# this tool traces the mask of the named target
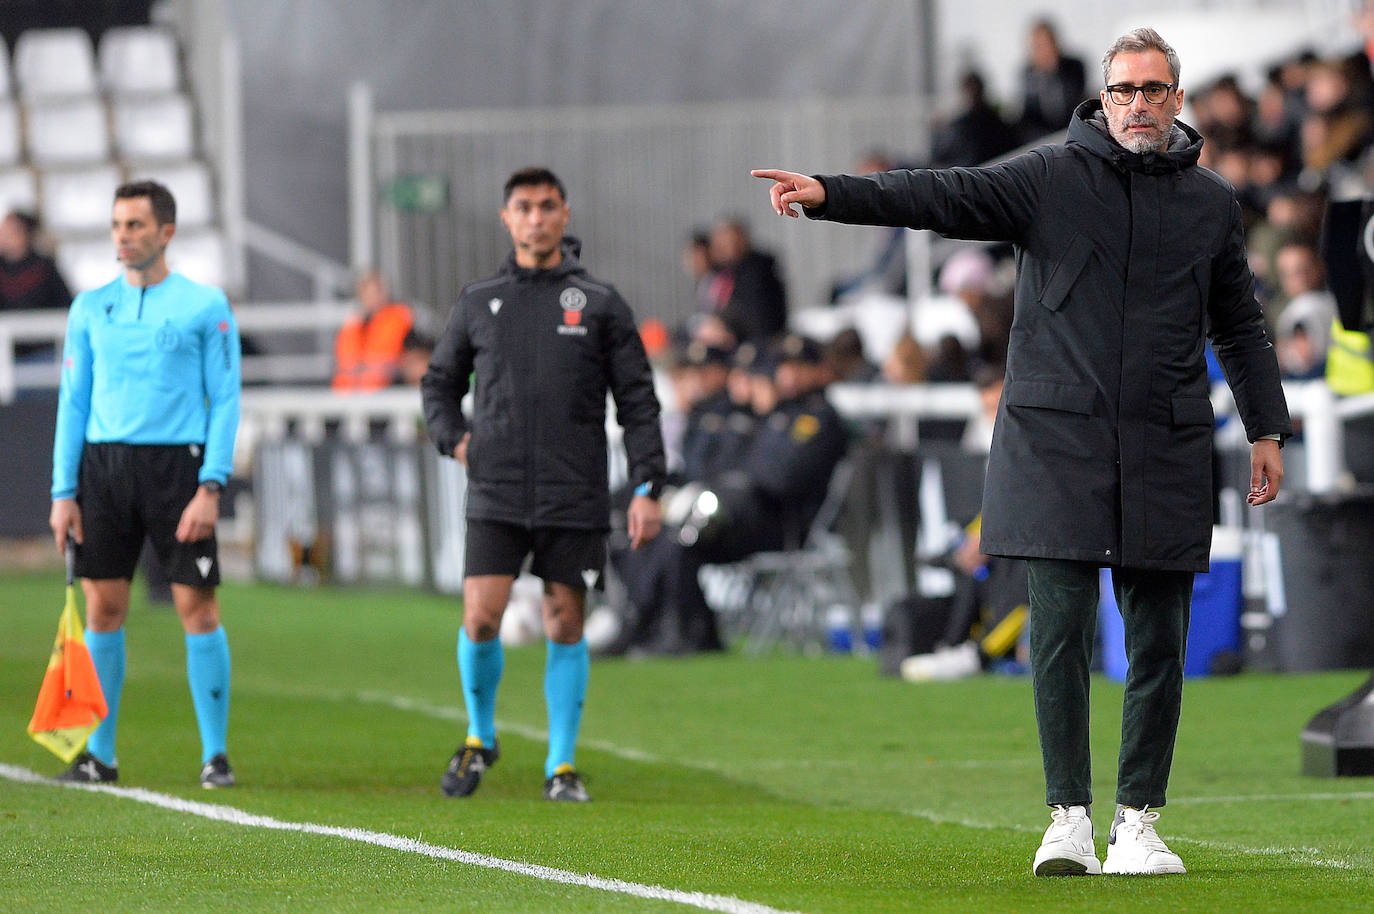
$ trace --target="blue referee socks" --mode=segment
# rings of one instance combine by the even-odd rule
[[[496,698],[504,667],[504,653],[499,637],[483,642],[472,642],[460,627],[457,649],[457,658],[469,722],[468,736],[480,739],[483,747],[489,749],[495,746],[496,733],[495,718]]]
[[[97,632],[86,629],[84,633],[85,642],[92,658],[108,709],[108,715],[90,735],[86,749],[101,763],[111,767],[116,766],[116,754],[115,747],[120,698],[125,677],[126,663],[125,633],[122,627],[114,632]]]
[[[547,641],[545,681],[545,693],[548,716],[549,741],[545,777],[551,778],[561,765],[574,766],[574,755],[589,678],[590,663],[587,643],[584,637],[575,644],[568,645]]]
[[[230,654],[225,630],[221,626],[210,633],[186,635],[188,680],[202,743],[202,765],[226,750],[230,684]]]

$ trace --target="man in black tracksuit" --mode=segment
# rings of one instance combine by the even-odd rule
[[[627,511],[629,538],[636,548],[655,537],[661,524],[657,499],[666,468],[652,373],[631,312],[615,289],[591,277],[578,261],[579,243],[563,234],[570,215],[563,184],[545,168],[519,170],[507,181],[501,218],[516,248],[497,276],[464,287],[420,385],[429,433],[440,453],[463,462],[468,475],[463,625],[459,635],[458,660],[469,719],[468,738],[449,763],[440,785],[446,796],[469,796],[499,753],[495,729],[495,701],[504,663],[498,629],[514,582],[527,555],[533,555],[531,570],[544,581],[543,618],[549,645],[544,687],[549,711],[549,749],[545,769],[545,798],[581,802],[589,798],[574,767],[574,750],[590,668],[583,628],[586,589],[598,584],[605,561],[610,512],[605,425],[607,392],[614,398],[635,491]],[[469,423],[460,406],[473,377],[474,415]]]
[[[1292,432],[1275,357],[1254,292],[1235,190],[1197,163],[1203,140],[1195,130],[1175,120],[1182,108],[1178,55],[1154,30],[1139,28],[1118,39],[1103,58],[1104,91],[1076,109],[1065,145],[1041,147],[988,168],[898,171],[865,177],[810,177],[769,169],[754,175],[774,180],[771,203],[780,215],[797,202],[815,219],[932,229],[953,237],[1014,242],[1018,273],[1004,394],[998,412],[987,473],[981,545],[984,553],[1029,559],[1031,664],[1047,791],[1054,818],[1034,861],[1036,875],[1184,872],[1182,863],[1155,834],[1156,807],[1163,806],[1181,705],[1183,660],[1194,572],[1207,571],[1211,530],[1211,448],[1213,419],[1203,351],[1210,335],[1252,446],[1250,504],[1264,504],[1276,496],[1282,475],[1281,439]],[[1093,848],[1088,724],[1089,665],[1101,566],[1111,567],[1129,656],[1115,817],[1104,867]]]

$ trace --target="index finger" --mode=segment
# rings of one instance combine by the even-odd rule
[[[793,173],[778,169],[755,169],[750,171],[752,176],[777,181],[782,181],[793,176]]]

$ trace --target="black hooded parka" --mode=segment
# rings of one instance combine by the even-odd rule
[[[1004,393],[998,413],[984,491],[982,547],[987,554],[1089,561],[1105,566],[1207,571],[1212,528],[1212,437],[1214,421],[1205,364],[1204,339],[1210,335],[1249,439],[1292,433],[1275,354],[1267,337],[1246,254],[1240,210],[1232,186],[1197,163],[1203,140],[1193,128],[1177,122],[1163,151],[1135,155],[1111,139],[1098,99],[1077,108],[1065,144],[1042,146],[991,167],[896,171],[864,177],[822,176],[827,202],[807,215],[839,222],[906,226],[964,239],[1011,241],[1015,246],[1017,281]]]

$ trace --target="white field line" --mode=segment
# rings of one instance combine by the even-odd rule
[[[1258,847],[1171,835],[1168,840],[1224,852],[1286,857],[1311,866],[1344,870],[1357,868],[1359,864],[1310,847]],[[451,706],[435,705],[401,696],[371,691],[353,693],[335,692],[327,694],[327,698],[339,701],[358,701],[368,704],[375,704],[445,720],[464,722],[468,719],[463,709]],[[653,764],[670,764],[731,776],[735,773],[720,766],[680,757],[669,759],[646,751],[602,741],[582,739],[579,745],[629,760]],[[1225,797],[1186,797],[1169,800],[1171,804],[1233,802],[1333,801],[1374,799],[1374,792],[1342,793],[1329,792],[1305,794],[1279,794]],[[987,822],[919,808],[900,808],[897,812],[936,824],[953,825],[982,830],[1007,830],[1030,834],[1041,834],[1042,828],[1006,822]],[[502,719],[498,726],[503,731],[536,741],[547,740],[547,731]],[[968,762],[970,767],[995,767],[1000,763],[993,761]],[[770,762],[750,763],[755,767],[768,767]],[[796,768],[797,760],[789,760],[786,765]],[[1007,765],[1020,765],[1016,760]]]
[[[20,783],[63,787],[107,794],[176,812],[244,827],[318,835],[343,839],[422,856],[521,875],[545,881],[679,904],[724,914],[797,914],[732,897],[684,891],[579,873],[437,845],[402,836],[356,828],[330,826],[305,822],[292,822],[246,812],[233,807],[193,801],[144,789],[92,784],[74,784],[53,781],[27,769],[0,763],[0,777]]]

